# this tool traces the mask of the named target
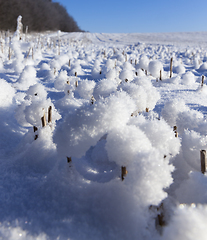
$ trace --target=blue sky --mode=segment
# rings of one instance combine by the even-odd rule
[[[137,32],[141,33],[164,32],[178,32],[201,31],[207,31],[207,0],[124,0],[53,0],[54,2],[58,2],[66,8],[68,12],[74,19],[82,30],[93,32],[116,33],[133,33]]]

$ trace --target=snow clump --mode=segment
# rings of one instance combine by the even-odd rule
[[[187,72],[183,74],[182,77],[181,83],[185,85],[190,85],[194,84],[196,79],[195,80],[195,75],[191,72]]]
[[[153,77],[158,78],[160,78],[160,71],[161,73],[161,77],[163,73],[163,66],[161,62],[156,60],[154,61],[150,61],[149,64],[148,69],[150,73],[151,73]]]
[[[7,107],[11,105],[16,92],[14,88],[9,83],[2,79],[0,79],[0,107]]]
[[[176,210],[174,215],[171,220],[169,225],[164,228],[164,230],[162,239],[165,240],[175,240],[173,239],[180,240],[196,240],[194,239],[205,240],[206,238],[206,233],[205,228],[206,230],[207,212],[207,207],[205,204],[204,206],[200,205],[196,206],[197,205],[193,204],[190,206],[181,204]]]
[[[16,83],[14,84],[15,88],[17,88],[21,90],[28,90],[30,86],[35,84],[37,83],[36,74],[36,70],[33,66],[29,65],[27,66],[25,66],[25,67],[20,75],[20,76]]]

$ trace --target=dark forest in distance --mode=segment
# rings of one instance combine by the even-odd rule
[[[77,24],[73,17],[68,14],[66,9],[60,4],[56,2],[52,2],[51,0],[0,0],[0,30],[6,30],[15,31],[17,24],[17,18],[20,14],[22,17],[22,21],[24,28],[28,25],[28,30],[38,32],[49,30],[60,30],[66,32],[77,32],[82,31]]]

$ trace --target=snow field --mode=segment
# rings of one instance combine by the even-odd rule
[[[207,74],[205,66],[207,53],[201,46],[184,46],[161,44],[138,43],[138,39],[132,44],[114,42],[109,39],[104,43],[95,41],[93,34],[86,33],[90,41],[85,41],[85,33],[69,34],[59,32],[48,34],[23,36],[21,40],[15,36],[11,40],[0,38],[3,48],[0,52],[3,64],[0,68],[0,114],[1,118],[0,179],[1,199],[0,238],[5,239],[158,239],[205,239],[204,225],[206,208],[206,174],[202,174],[200,168],[200,150],[207,150],[206,95],[206,85],[201,86],[201,78]],[[170,79],[170,60],[173,56],[173,75]],[[52,108],[52,120],[49,113]]]

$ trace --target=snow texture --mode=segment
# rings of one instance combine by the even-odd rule
[[[0,239],[15,240],[19,239],[30,240],[66,239],[83,240],[114,240],[118,239],[169,240],[174,239],[183,240],[206,239],[207,193],[207,174],[201,173],[200,150],[207,150],[207,98],[206,33],[140,34],[115,34],[71,33],[56,32],[24,35],[21,31],[21,17],[19,17],[17,31],[13,36],[1,36],[0,63],[0,207]],[[170,77],[170,61],[173,57],[172,77]]]

